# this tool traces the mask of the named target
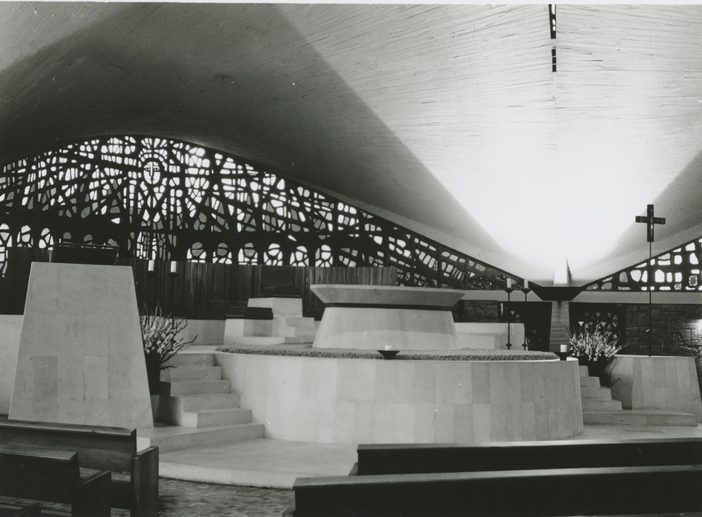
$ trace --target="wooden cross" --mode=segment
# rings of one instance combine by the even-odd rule
[[[636,223],[647,223],[647,242],[654,242],[654,224],[665,224],[666,220],[664,219],[666,218],[654,217],[654,205],[650,204],[647,207],[647,216],[636,216]]]

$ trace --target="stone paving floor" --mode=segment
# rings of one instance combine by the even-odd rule
[[[192,482],[160,478],[159,483],[159,517],[281,517],[282,513],[292,502],[294,498],[293,490],[279,489],[271,489]]]
[[[294,494],[292,490],[223,485],[159,478],[159,517],[281,517],[282,513],[293,502]],[[47,503],[41,503],[43,509],[66,512],[71,510],[67,505]],[[129,517],[129,510],[112,509],[111,517]],[[0,503],[22,504],[22,500],[0,496]]]

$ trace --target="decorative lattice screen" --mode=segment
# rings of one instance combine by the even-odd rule
[[[702,291],[702,265],[702,237],[652,258],[650,266],[651,274],[651,291]],[[648,259],[646,261],[596,281],[586,286],[586,290],[617,291],[647,291],[649,287],[649,274]]]
[[[7,246],[46,248],[59,241],[119,245],[121,256],[166,260],[187,260],[195,262],[315,266],[395,266],[400,285],[496,289],[506,286],[506,275],[498,270],[390,222],[232,156],[184,142],[158,138],[125,136],[96,138],[5,165],[0,176],[0,274],[5,272]]]

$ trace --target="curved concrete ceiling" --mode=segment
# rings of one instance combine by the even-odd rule
[[[549,285],[555,268],[567,257],[576,285],[590,281],[647,258],[644,226],[633,223],[650,202],[668,223],[656,229],[655,253],[702,235],[702,206],[696,202],[702,190],[702,8],[695,6],[559,6],[557,39],[550,39],[548,6],[392,5],[46,3],[0,2],[0,164],[98,134],[154,135],[190,141],[242,157],[387,218],[516,275]],[[557,72],[552,72],[552,51],[557,50]]]

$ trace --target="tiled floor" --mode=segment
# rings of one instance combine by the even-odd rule
[[[161,478],[159,484],[159,517],[280,517],[285,509],[293,502],[294,495],[292,490],[278,489],[269,489],[193,482],[167,479]],[[66,505],[41,502],[42,508],[69,513],[71,509]],[[129,517],[130,512],[126,510],[112,509],[111,517]],[[7,497],[0,497],[0,503],[20,504],[29,502]]]
[[[280,517],[284,510],[292,503],[294,495],[292,490],[280,489],[270,489],[201,483],[167,479],[162,478],[160,482],[159,517]]]

